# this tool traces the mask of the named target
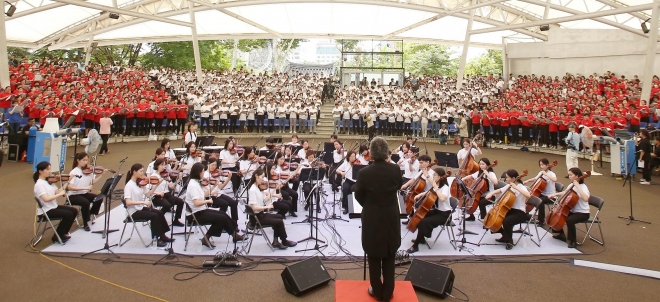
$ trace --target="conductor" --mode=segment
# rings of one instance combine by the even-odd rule
[[[362,225],[362,246],[367,255],[371,285],[368,290],[369,294],[378,301],[390,301],[393,295],[395,280],[395,255],[401,244],[401,227],[399,215],[400,211],[397,190],[403,185],[399,166],[387,162],[389,147],[387,141],[381,137],[375,137],[370,144],[371,157],[374,163],[360,170],[355,187],[355,198],[363,208],[361,215]]]

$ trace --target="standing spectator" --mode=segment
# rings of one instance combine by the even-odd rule
[[[100,119],[99,124],[100,122],[100,129],[99,133],[101,136],[102,140],[102,144],[101,148],[99,152],[99,155],[103,156],[105,154],[109,153],[109,151],[107,145],[108,140],[110,136],[111,131],[111,127],[113,123],[112,119],[109,116],[111,115],[107,112],[104,112],[104,117]]]
[[[13,101],[10,110],[4,115],[5,119],[9,124],[9,135],[18,133],[20,126],[21,118],[23,117],[23,113],[18,106],[18,102],[17,101]]]

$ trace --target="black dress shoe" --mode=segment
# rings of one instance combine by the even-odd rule
[[[556,235],[553,235],[553,238],[558,240],[566,242],[564,241],[566,241],[566,237],[565,237],[564,233],[560,233]]]
[[[283,250],[287,249],[287,247],[283,245],[279,242],[275,242],[277,243],[272,243],[272,245],[273,247],[278,249]]]
[[[408,225],[409,221],[410,220],[407,220],[400,222],[404,225]]]
[[[414,246],[412,246],[408,249],[405,251],[410,254],[420,251],[419,250],[418,246],[412,245]]]
[[[65,234],[60,236],[63,240],[67,240],[71,239],[71,236],[69,234]]]
[[[91,227],[90,229],[89,225],[85,224],[83,227],[84,230],[88,232],[92,231],[91,230]]]
[[[297,242],[289,240],[286,240],[281,243],[281,244],[285,246],[286,247],[293,247],[297,245]]]
[[[183,223],[178,220],[175,220],[172,224],[172,226],[183,227],[184,225]]]
[[[349,213],[348,209],[343,209],[342,213],[344,214],[342,215],[345,215]]]
[[[575,248],[577,247],[577,243],[574,241],[570,241],[568,244],[568,248]]]
[[[70,238],[70,235],[68,238],[64,236],[60,236],[62,241],[62,243],[63,243],[67,242]],[[59,243],[59,241],[57,237],[58,236],[54,236],[51,238],[53,243]]]
[[[475,221],[476,219],[474,215],[469,215],[466,219],[465,217],[465,221]]]
[[[419,244],[426,244],[426,240],[425,239],[421,241],[420,240]],[[416,240],[416,239],[412,239],[411,242],[413,243],[417,243],[415,242]]]
[[[298,217],[298,216],[295,212],[291,212],[290,215],[292,217]]]
[[[164,242],[174,242],[175,240],[174,238],[170,238],[165,235],[161,235],[163,236],[160,236],[160,240]]]
[[[162,240],[158,240],[157,243],[157,247],[166,247],[167,245],[167,243]]]
[[[505,243],[503,242],[507,242],[507,240],[502,237],[501,237],[497,239],[495,239],[495,241]]]
[[[372,287],[370,286],[368,289],[368,294],[377,301],[381,301],[383,300],[377,297],[376,296],[374,292]]]
[[[245,239],[243,235],[240,235],[235,232],[233,236],[233,243],[235,243],[239,241],[243,241]]]
[[[305,203],[304,209],[305,211],[309,210],[309,206],[310,206],[308,202],[306,205]]]

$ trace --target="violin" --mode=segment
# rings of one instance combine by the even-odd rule
[[[204,187],[209,185],[209,180],[206,178],[204,178],[200,180],[199,183],[200,185]]]
[[[544,177],[539,177],[534,183],[531,188],[530,193],[533,196],[540,197],[540,196],[545,189],[547,185],[547,181]],[[555,159],[553,162],[548,165],[548,169],[555,167],[558,163]],[[533,208],[534,207],[530,205],[526,205],[526,211],[529,213]]]
[[[159,185],[161,181],[161,177],[160,179],[159,177],[154,175],[155,176],[150,176],[149,179],[149,183],[152,185]]]
[[[494,206],[487,214],[483,222],[484,226],[489,229],[493,232],[498,232],[502,227],[504,218],[505,218],[509,210],[512,208],[516,201],[516,197],[514,192],[512,191],[513,189],[509,187],[507,191],[502,193],[502,194],[497,200]],[[526,169],[512,182],[515,183],[523,177],[527,176],[528,170]]]
[[[438,198],[437,193],[433,190],[427,191],[425,196],[419,199],[415,206],[415,214],[411,218],[406,228],[412,232],[414,232],[417,230],[417,226],[418,224],[432,208],[435,203],[436,203]],[[451,175],[451,171],[447,171],[445,175],[440,178],[439,182],[441,182]],[[448,199],[450,196],[447,196]]]
[[[143,187],[150,183],[149,182],[151,181],[145,176],[143,176],[138,178],[136,184],[137,182],[138,186]]]
[[[367,151],[367,154],[363,156],[366,161],[371,161],[370,152],[371,151]]]
[[[225,177],[229,176],[229,172],[230,173],[228,170],[223,170],[217,169],[212,172],[211,173],[211,177],[216,179],[220,177]]]
[[[169,179],[170,173],[168,171],[164,170],[165,171],[160,172],[160,176],[165,180]]]
[[[97,175],[103,174],[103,173],[107,171],[112,173],[116,173],[116,171],[112,169],[105,169],[101,166],[95,166],[93,167],[88,165],[80,169],[83,171],[83,174],[88,175],[92,174],[93,173]]]
[[[576,206],[580,198],[577,192],[573,190],[574,185],[571,183],[568,187],[563,195],[555,201],[556,206],[551,210],[549,214],[546,218],[546,223],[550,227],[556,231],[561,231],[566,223],[566,219],[571,210]],[[586,171],[578,180],[578,182],[590,176],[591,176],[591,171]]]
[[[197,150],[193,152],[190,155],[190,157],[195,158],[201,158],[203,155],[203,151],[197,151]]]

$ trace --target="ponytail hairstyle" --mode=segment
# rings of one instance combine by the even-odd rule
[[[581,177],[583,175],[582,171],[578,168],[576,167],[572,167],[574,168],[569,169],[570,172],[575,175],[579,177]],[[584,181],[583,179],[579,179],[578,182],[583,185]]]
[[[158,158],[156,157],[164,153],[165,152],[163,148],[157,148],[155,152],[154,160],[155,160]]]
[[[127,175],[125,183],[128,183],[132,178],[133,174],[143,168],[143,165],[139,163],[136,163],[132,165]]]
[[[160,145],[163,150],[164,150],[166,145],[171,142],[170,141],[168,138],[165,138],[162,140]],[[170,149],[172,148],[167,148]]]
[[[263,168],[259,167],[253,173],[252,177],[249,182],[248,187],[251,185],[256,183],[257,176],[258,177],[263,177],[263,176],[265,172]]]
[[[77,153],[74,158],[73,165],[72,169],[76,169],[74,168],[78,167],[78,162],[88,156],[89,155],[85,152],[79,152],[81,153]]]
[[[512,178],[516,178],[520,175],[519,174],[515,169],[510,169],[505,172],[508,177]],[[517,181],[518,183],[522,183],[522,182],[519,178]]]
[[[36,167],[36,171],[33,174],[33,179],[35,183],[36,183],[39,178],[39,176],[40,172],[45,170],[49,167],[51,166],[49,162],[45,161],[41,161],[43,162],[38,163]]]
[[[218,161],[218,159],[214,157],[210,157],[207,161],[206,167],[210,172],[210,168],[207,168],[213,163],[217,163]],[[217,170],[219,168],[217,164],[216,167]]]
[[[162,164],[167,162],[167,159],[165,158],[159,158],[155,160],[154,165],[154,171],[157,171],[159,166]]]
[[[489,172],[494,172],[492,168],[493,167],[490,167],[491,164],[488,158],[483,157],[483,158],[480,159],[480,161],[485,163],[488,167],[489,166],[487,170]],[[482,172],[478,173],[481,174],[482,174]]]
[[[240,160],[248,160],[248,158],[249,154],[253,152],[253,151],[252,147],[244,147],[244,151],[242,156],[241,156]]]
[[[195,144],[195,142],[191,141],[190,142],[189,141],[187,145],[186,143],[186,155],[190,156],[190,150],[191,146]]]
[[[446,174],[445,170],[444,169],[440,167],[437,167],[432,170],[441,177],[445,176]],[[440,187],[447,185],[448,185],[447,178],[445,177],[439,184]]]
[[[544,165],[548,166],[549,164],[549,160],[546,158],[542,158],[538,161]],[[548,168],[549,172],[551,169],[549,166]]]
[[[201,163],[195,163],[192,167],[191,169],[190,176],[191,179],[200,180],[201,178],[201,174],[205,169],[204,165]]]

